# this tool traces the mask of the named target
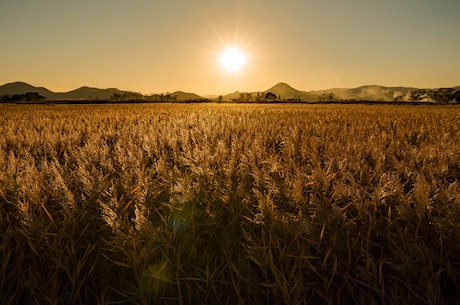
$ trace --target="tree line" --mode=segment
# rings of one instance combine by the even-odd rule
[[[140,93],[132,92],[123,92],[121,93],[114,93],[110,98],[111,101],[145,101],[168,102],[173,102],[177,101],[177,96],[174,95],[168,92],[159,94],[144,95]]]
[[[460,103],[460,88],[440,88],[438,89],[417,89],[410,92],[408,98],[412,102],[428,102],[445,104],[448,103]],[[168,92],[159,94],[143,95],[135,92],[123,92],[121,93],[115,93],[108,99],[112,101],[140,101],[173,102],[177,101],[177,96],[174,95]],[[281,101],[281,97],[272,92],[258,92],[256,93],[241,93],[234,101],[245,102],[279,101]],[[45,97],[36,92],[29,92],[21,94],[7,94],[0,97],[0,102],[36,102],[46,100]],[[317,97],[319,102],[324,102],[336,100],[333,93],[325,93]],[[300,96],[292,99],[287,99],[290,101],[301,101]],[[217,101],[222,101],[224,97],[220,96]]]
[[[36,92],[26,92],[28,93],[20,94],[15,94],[9,95],[9,94],[1,96],[0,99],[1,102],[16,102],[25,101],[32,102],[41,101],[46,99],[45,97]]]
[[[417,102],[424,101],[428,100],[434,103],[460,103],[460,90],[455,88],[440,88],[438,89],[418,89],[410,92],[409,96],[409,100],[413,102]]]

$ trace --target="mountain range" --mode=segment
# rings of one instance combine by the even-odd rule
[[[356,88],[335,88],[324,90],[320,90],[304,91],[296,89],[285,83],[279,83],[265,91],[252,93],[252,95],[265,94],[269,92],[273,93],[278,99],[285,100],[313,102],[324,101],[340,101],[344,100],[351,101],[405,101],[409,100],[409,95],[411,91],[418,89],[419,88],[405,87],[388,87],[376,85],[361,86]],[[237,99],[241,96],[241,92],[236,92],[223,96],[223,100],[230,100]]]
[[[36,87],[23,82],[13,82],[15,83],[10,83],[0,86],[0,96],[6,95],[23,94],[30,92],[35,92],[43,96],[47,100],[108,100],[115,95],[124,96],[122,95],[135,96],[140,96],[140,94],[132,91],[125,91],[114,88],[101,89],[97,88],[84,86],[77,89],[66,92],[55,92],[43,87]],[[176,101],[196,100],[204,98],[196,94],[180,91],[177,91],[170,94]]]
[[[245,93],[236,92],[228,94],[222,96],[222,100],[229,101],[239,99],[244,95],[253,100],[258,98],[263,101],[267,93],[271,92],[277,99],[308,102],[349,100],[364,101],[408,101],[410,92],[419,88],[407,87],[388,87],[376,85],[361,86],[356,88],[334,88],[325,90],[307,91],[298,90],[285,83],[279,83],[274,86],[264,91]],[[23,94],[30,92],[37,92],[47,100],[86,100],[90,99],[103,100],[110,99],[114,94],[118,95],[129,94],[140,96],[134,92],[121,90],[113,88],[102,89],[84,86],[74,90],[66,92],[55,92],[43,87],[36,87],[23,82],[14,82],[0,86],[0,96],[6,95]],[[196,94],[181,91],[177,91],[170,94],[175,101],[203,100],[205,98]],[[460,87],[455,87],[456,89],[460,89]]]
[[[115,88],[101,89],[89,87],[84,86],[74,90],[66,92],[54,92],[46,88],[42,87],[36,87],[26,83],[22,82],[13,82],[15,83],[10,83],[0,86],[0,96],[5,95],[24,94],[28,92],[35,92],[46,98],[46,100],[68,100],[91,99],[108,99],[115,93],[121,94],[125,92]]]

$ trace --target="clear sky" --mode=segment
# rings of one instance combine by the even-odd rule
[[[202,94],[223,94],[236,91],[252,91],[265,90],[278,82],[285,82],[298,89],[311,90],[374,84],[389,86],[409,86],[430,88],[460,85],[460,0],[248,0],[244,1],[190,0],[0,0],[0,84],[16,81],[24,81],[36,86],[43,86],[55,91],[68,91],[85,85],[102,88],[114,87],[148,94],[180,90]],[[246,55],[246,64],[239,72],[230,74],[219,65],[219,55],[226,46],[238,46]]]

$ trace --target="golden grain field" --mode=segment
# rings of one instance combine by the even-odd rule
[[[460,304],[460,107],[454,106],[298,105],[165,104],[119,105],[4,105],[0,106],[0,297],[1,304]]]

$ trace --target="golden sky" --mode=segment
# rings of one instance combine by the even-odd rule
[[[39,0],[1,0],[0,5],[0,84],[16,81],[22,81],[56,91],[68,91],[85,85],[102,88],[115,87],[147,94],[181,90],[203,95],[245,91],[265,90],[279,82],[286,82],[298,89],[311,90],[375,84],[389,86],[408,86],[429,88],[456,86],[460,85],[460,17],[460,0],[279,0],[218,1],[214,0]],[[225,48],[230,46],[238,47],[245,53],[246,63],[238,72],[227,73],[219,62],[219,57]]]

